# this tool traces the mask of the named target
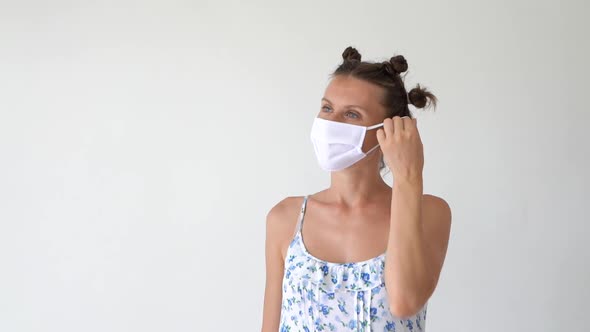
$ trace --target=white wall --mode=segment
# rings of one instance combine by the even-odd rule
[[[264,281],[264,221],[267,211],[284,196],[316,192],[328,185],[328,175],[318,168],[308,135],[330,72],[340,63],[345,46],[355,45],[366,60],[381,61],[400,53],[409,61],[408,87],[421,82],[441,100],[436,113],[417,113],[425,150],[425,192],[445,197],[453,209],[453,227],[446,261],[437,290],[428,304],[427,331],[583,331],[590,293],[588,199],[590,161],[588,91],[590,49],[588,39],[588,4],[583,1],[294,1],[1,1],[0,6],[0,331],[254,331],[260,328]]]

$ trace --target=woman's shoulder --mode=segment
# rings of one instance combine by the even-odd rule
[[[275,203],[268,212],[266,218],[266,227],[267,231],[271,236],[273,238],[281,243],[281,247],[286,248],[291,240],[294,234],[304,196],[288,196]]]
[[[422,213],[423,217],[426,222],[425,225],[428,227],[436,230],[443,233],[447,232],[450,227],[452,216],[451,209],[449,205],[446,200],[438,196],[428,194],[424,194],[422,201]]]
[[[290,219],[295,212],[295,216],[297,216],[297,213],[300,209],[302,203],[305,196],[289,196],[282,199],[275,204],[270,209],[267,214],[267,221],[275,223],[285,223],[279,220],[285,220]]]
[[[423,208],[437,212],[450,212],[450,207],[446,200],[441,197],[435,195],[429,194],[423,194],[422,199]]]

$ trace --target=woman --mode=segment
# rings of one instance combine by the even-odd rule
[[[408,104],[421,108],[436,105],[437,97],[419,85],[407,92],[400,74],[407,70],[407,62],[400,54],[382,63],[363,62],[356,48],[348,47],[342,54],[344,61],[333,74],[322,99],[321,109],[311,128],[311,138],[320,168],[331,172],[331,185],[327,189],[311,195],[285,198],[268,212],[266,224],[266,281],[262,331],[425,331],[426,303],[435,290],[447,250],[452,212],[444,199],[423,193],[423,149],[416,122],[409,111]],[[386,166],[391,170],[393,177],[392,187],[383,181],[380,170]]]

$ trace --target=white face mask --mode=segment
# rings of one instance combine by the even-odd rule
[[[366,153],[362,152],[362,147],[367,129],[368,130],[374,129],[384,125],[381,123],[367,127],[323,119],[316,116],[313,123],[311,133],[311,139],[319,165],[323,169],[327,171],[336,171],[344,169],[352,165],[365,157],[379,146],[379,144],[372,148]]]

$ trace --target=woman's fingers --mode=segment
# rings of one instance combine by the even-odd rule
[[[394,116],[393,119],[394,135],[401,135],[404,129],[403,119],[398,116]]]
[[[384,143],[386,138],[385,134],[385,130],[383,128],[379,128],[376,133],[376,136],[379,144],[381,147]]]
[[[416,130],[415,123],[414,119],[413,119],[408,116],[403,116],[405,117],[402,117],[403,122],[403,126],[404,130],[409,131],[414,131],[415,128]]]
[[[401,135],[405,131],[417,131],[417,118],[411,118],[408,116],[401,117],[397,116],[392,117],[394,118],[387,118],[384,120],[383,133],[384,137],[381,137],[384,139],[388,137],[392,137],[395,135]]]
[[[383,138],[393,137],[394,131],[392,118],[385,118],[383,122],[384,124],[383,129],[385,137]]]

